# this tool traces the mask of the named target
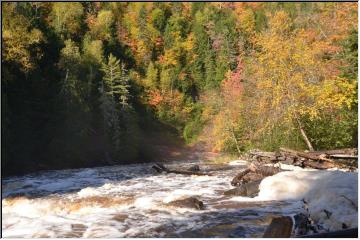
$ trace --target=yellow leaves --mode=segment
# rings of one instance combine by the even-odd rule
[[[3,21],[2,30],[3,34],[2,38],[3,46],[3,60],[8,61],[13,61],[19,63],[21,66],[22,70],[27,71],[33,68],[34,64],[31,58],[39,58],[43,55],[39,48],[33,48],[33,53],[35,53],[32,57],[29,48],[34,44],[39,43],[45,40],[41,31],[35,28],[31,28],[29,21],[24,16],[20,15],[14,15],[14,3],[9,3],[3,5]]]
[[[187,37],[186,41],[183,44],[183,48],[187,51],[189,52],[193,50],[194,44],[194,34],[192,31]]]
[[[257,43],[261,50],[256,54],[257,64],[253,65],[254,78],[256,79],[256,100],[258,104],[257,115],[277,116],[279,121],[287,122],[291,123],[296,116],[309,116],[311,120],[320,117],[320,113],[324,111],[336,110],[346,106],[349,108],[354,104],[354,94],[356,94],[356,84],[350,83],[344,79],[336,77],[339,73],[338,67],[340,63],[333,59],[325,60],[323,55],[335,53],[339,48],[327,40],[319,40],[317,34],[319,33],[313,29],[299,29],[290,31],[291,21],[285,12],[280,11],[269,18],[269,30],[257,36]]]
[[[216,152],[219,151],[221,151],[226,148],[226,144],[229,140],[231,137],[226,130],[226,126],[227,120],[225,114],[220,114],[216,116],[215,115],[213,127],[211,134],[213,136],[217,136],[214,138],[212,138],[213,145],[213,149],[212,150]]]
[[[270,18],[269,23],[269,25],[271,30],[271,34],[275,34],[281,36],[290,32],[291,22],[289,17],[286,12],[282,11],[278,11]]]
[[[166,50],[164,55],[160,57],[159,62],[159,63],[164,65],[164,67],[171,66],[171,65],[174,66],[177,64],[177,60],[178,56],[174,49],[168,49],[170,50]]]
[[[317,107],[322,109],[326,108],[335,109],[339,109],[344,106],[350,108],[354,101],[353,97],[356,93],[356,88],[357,82],[350,83],[345,79],[339,77],[333,78],[335,79],[326,80],[318,91],[318,96]]]
[[[253,35],[255,31],[255,17],[254,12],[250,9],[245,9],[241,11],[236,12],[238,13],[238,22],[240,30],[249,35]]]

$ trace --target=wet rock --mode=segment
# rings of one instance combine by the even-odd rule
[[[308,217],[303,213],[299,213],[294,216],[295,226],[295,235],[303,235],[307,234],[310,230],[311,223]]]
[[[87,226],[83,224],[71,224],[71,228],[72,230],[69,234],[68,232],[68,236],[63,236],[66,237],[77,238],[82,237],[83,234],[87,228]]]
[[[128,215],[124,214],[116,214],[112,219],[119,222],[124,222],[128,217]]]
[[[265,177],[274,175],[282,171],[279,167],[267,166],[257,166],[254,172],[258,174],[260,174]]]
[[[186,208],[191,208],[201,210],[205,209],[203,202],[194,197],[191,197],[183,199],[173,201],[168,203],[168,205],[175,207]]]
[[[259,191],[259,187],[261,180],[257,180],[259,181],[250,182],[250,183],[243,184],[238,187],[224,192],[224,195],[229,196],[238,196],[253,197],[257,195]]]
[[[273,218],[271,223],[270,224],[267,228],[263,236],[265,238],[287,238],[291,237],[292,230],[293,226],[293,222],[290,216],[281,216],[279,217]]]
[[[246,183],[262,180],[264,178],[265,178],[262,174],[256,173],[249,173],[242,178],[242,182],[243,184]]]
[[[199,165],[195,165],[191,166],[189,169],[188,167],[188,171],[192,171],[195,172],[200,171],[200,169]]]
[[[232,186],[239,186],[243,183],[242,181],[244,180],[242,180],[244,176],[251,172],[251,170],[250,169],[246,169],[236,175],[232,180],[231,183]]]
[[[243,238],[247,237],[245,233],[246,231],[245,227],[241,226],[238,227],[231,232],[228,237],[233,238]]]

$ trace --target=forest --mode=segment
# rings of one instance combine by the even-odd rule
[[[358,27],[357,3],[322,2],[291,3],[209,2],[2,2],[2,70],[1,74],[2,144],[2,175],[22,174],[38,170],[89,167],[110,164],[123,164],[154,161],[157,143],[163,141],[170,143],[176,139],[188,146],[201,143],[212,151],[238,155],[251,149],[274,151],[282,147],[300,150],[318,150],[357,147],[358,111],[357,89]]]

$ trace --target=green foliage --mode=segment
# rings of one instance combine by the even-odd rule
[[[163,32],[165,28],[166,24],[167,17],[166,17],[165,13],[162,9],[158,8],[156,8],[151,12],[151,16],[153,25],[158,31]]]
[[[150,87],[148,88],[153,88],[153,89],[158,87],[159,83],[158,70],[153,63],[154,62],[150,62],[150,63],[147,69],[145,82],[145,86]]]
[[[83,48],[85,61],[89,61],[89,63],[99,64],[103,62],[103,44],[101,40],[90,40],[90,38],[84,38]]]
[[[341,55],[341,58],[345,60],[347,63],[342,69],[343,74],[341,75],[351,80],[355,80],[357,79],[358,69],[358,31],[355,29],[353,29],[348,37],[344,40],[342,44],[343,46],[343,51]]]
[[[306,128],[309,133],[310,138],[316,148],[317,149],[321,149],[344,148],[357,145],[357,132],[358,116],[357,111],[353,111],[346,109],[344,109],[338,112],[326,114],[321,118],[317,120],[313,121],[309,121]]]
[[[113,37],[114,31],[114,17],[112,11],[108,10],[101,10],[98,14],[96,19],[95,19],[94,23],[89,25],[91,36],[95,39],[106,41],[110,41]]]
[[[191,143],[195,141],[200,134],[203,129],[204,125],[204,122],[202,118],[201,117],[201,106],[198,104],[197,104],[192,112],[192,119],[191,119],[186,123],[184,128],[183,131],[183,136],[186,142],[187,143]]]
[[[82,4],[78,2],[73,2],[69,3],[63,2],[53,2],[52,10],[50,16],[50,23],[57,33],[61,35],[64,39],[69,38],[75,35],[79,32],[81,28],[82,22],[81,22],[84,10]]]
[[[107,63],[102,65],[102,71],[104,72],[103,83],[103,90],[105,94],[115,98],[116,102],[117,101],[124,107],[128,105],[129,91],[129,79],[126,73],[126,69],[123,63],[120,67],[120,60],[116,59],[111,53],[109,57]]]
[[[167,136],[168,132],[175,133],[187,143],[194,143],[205,140],[214,150],[236,153],[252,148],[274,150],[281,146],[303,149],[305,144],[299,131],[298,119],[316,149],[357,146],[357,80],[358,40],[356,3],[262,3],[150,2],[133,3],[119,2],[83,2],[7,2],[2,4],[2,112],[4,127],[2,132],[7,144],[1,148],[6,153],[4,159],[9,169],[7,173],[21,173],[41,169],[90,166],[114,163],[125,163],[150,160],[157,144],[147,138],[157,130],[157,136]],[[18,165],[25,165],[20,171]]]

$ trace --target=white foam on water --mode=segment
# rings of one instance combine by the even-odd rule
[[[85,238],[114,238],[119,237],[120,234],[121,236],[121,233],[117,228],[108,226],[92,226],[88,228],[87,229],[82,236]]]
[[[352,203],[358,203],[358,198],[357,194],[358,186],[358,178],[357,173],[353,173],[338,171],[292,171],[282,172],[264,179],[260,185],[259,200],[296,200],[305,199],[308,203],[310,215],[318,224],[322,224],[326,228],[332,230],[338,230],[342,229],[342,222],[351,227],[357,227],[358,223],[357,220],[358,216],[357,211],[357,207],[354,207]],[[327,216],[324,209],[332,213],[329,219]]]
[[[350,208],[349,201],[344,198],[338,197],[340,193],[357,203],[351,192],[357,193],[357,189],[349,188],[345,183],[353,183],[353,177],[345,177],[350,174],[337,171],[323,171],[330,175],[314,174],[320,171],[311,171],[295,168],[265,179],[261,184],[261,190],[259,196],[254,198],[232,197],[224,197],[222,192],[231,188],[230,181],[242,167],[246,163],[239,160],[233,164],[241,166],[232,170],[224,170],[216,172],[214,176],[189,176],[177,174],[157,174],[152,171],[150,164],[136,164],[125,166],[116,166],[87,169],[52,171],[27,176],[4,179],[2,207],[2,231],[4,237],[60,237],[75,234],[71,224],[82,224],[84,229],[75,233],[82,237],[165,237],[170,235],[203,228],[207,224],[220,224],[224,221],[244,222],[246,220],[232,219],[225,214],[229,209],[221,209],[221,201],[236,202],[236,201],[253,202],[268,200],[285,200],[290,203],[284,205],[270,203],[260,209],[251,209],[261,215],[273,212],[284,212],[290,215],[298,212],[300,204],[299,198],[309,197],[309,209],[315,213],[314,218],[333,229],[338,227],[334,221],[328,222],[321,214],[321,206],[330,207],[339,210],[333,210],[333,216],[345,223],[357,225],[352,217],[354,213]],[[193,196],[204,202],[206,210],[172,207],[168,206],[168,202]],[[7,197],[18,193],[25,193],[32,198],[18,197],[14,199]],[[336,181],[330,181],[329,177],[348,179],[342,185]],[[186,167],[183,163],[169,165],[169,168]],[[245,210],[234,208],[232,215]],[[330,193],[323,192],[320,186],[330,189]],[[223,218],[218,219],[215,215],[224,212]],[[245,232],[252,226],[246,225]],[[331,202],[335,199],[332,206],[327,202]],[[336,205],[342,205],[346,207],[340,208]],[[211,206],[217,203],[217,208]],[[347,215],[340,215],[343,211]]]
[[[153,199],[155,198],[149,197],[139,197],[141,198],[137,198],[134,204],[137,208],[147,209],[151,209],[155,207],[157,204],[155,200]]]
[[[80,190],[77,194],[79,197],[85,198],[83,197],[97,196],[99,194],[99,190],[96,188],[90,187],[86,187],[88,188],[84,188]]]

